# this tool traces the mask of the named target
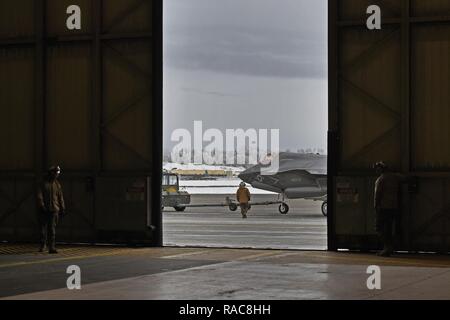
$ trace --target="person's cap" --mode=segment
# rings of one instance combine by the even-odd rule
[[[61,172],[61,168],[58,166],[52,166],[47,170],[50,172],[56,172],[60,173]]]
[[[379,161],[375,163],[373,167],[376,169],[379,168],[384,169],[388,168],[387,164],[386,163],[382,161]]]
[[[240,185],[240,187],[245,187],[246,186],[245,182],[241,182]]]

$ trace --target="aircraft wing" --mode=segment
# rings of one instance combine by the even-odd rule
[[[326,192],[327,157],[318,155],[306,154],[281,153],[279,156],[279,169],[272,174],[269,172],[264,173],[262,165],[257,165],[250,168],[239,175],[242,180],[250,184],[255,188],[278,193],[283,193],[289,198],[301,198],[322,197]]]

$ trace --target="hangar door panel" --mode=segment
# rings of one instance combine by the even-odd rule
[[[0,169],[13,171],[20,170],[32,170],[34,166],[34,100],[32,94],[24,94],[27,92],[33,92],[34,84],[34,70],[35,66],[34,57],[35,50],[29,47],[21,48],[6,47],[0,47],[0,104],[1,108],[0,125]],[[0,28],[0,32],[5,29]]]
[[[153,199],[148,190],[160,190],[162,129],[162,1],[129,0],[20,0],[0,2],[0,104],[5,107],[0,118],[0,240],[19,241],[34,241],[38,239],[35,199],[36,182],[41,181],[49,165],[58,164],[63,168],[62,182],[69,214],[60,221],[57,240],[72,242],[138,242],[156,245],[161,243],[160,195]],[[68,28],[68,6],[79,8],[81,14],[81,28]],[[119,192],[125,199],[120,205],[121,213],[129,210],[132,214],[117,214],[109,204],[119,201],[116,197]],[[137,193],[143,192],[146,200],[141,203],[126,199],[133,191]],[[144,186],[138,185],[137,181],[145,181]]]
[[[48,164],[59,164],[64,169],[69,168],[73,170],[89,170],[92,166],[92,160],[90,155],[91,147],[91,111],[93,106],[91,100],[91,74],[92,70],[91,55],[91,49],[88,44],[81,45],[64,44],[48,47],[47,52],[46,107],[47,137],[46,144],[48,152]]]
[[[104,103],[102,127],[104,163],[105,170],[109,171],[130,170],[148,170],[152,165],[151,157],[152,153],[151,141],[152,137],[151,127],[152,119],[152,104],[151,85],[152,69],[151,44],[147,41],[135,40],[127,41],[106,41],[104,49],[103,72],[104,83],[103,88]]]
[[[396,171],[417,178],[417,184],[403,185],[401,192],[401,215],[396,224],[398,242],[395,247],[400,250],[450,252],[450,203],[448,199],[450,180],[450,155],[448,147],[450,132],[449,94],[450,34],[449,21],[450,1],[394,0],[363,1],[355,0],[329,0],[329,7],[329,69],[330,93],[329,106],[331,139],[329,143],[331,164],[328,190],[332,190],[329,220],[329,249],[378,249],[381,245],[375,231],[375,211],[373,207],[374,182],[376,178],[372,164],[383,159]],[[378,5],[382,11],[381,30],[368,30],[367,25],[367,9],[369,5]]]

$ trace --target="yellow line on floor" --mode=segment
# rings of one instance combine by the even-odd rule
[[[312,263],[304,260],[308,258],[326,260],[325,263],[336,263],[343,261],[350,263],[359,263],[363,265],[373,264],[395,266],[431,267],[446,268],[450,268],[450,260],[447,264],[436,262],[405,261],[401,258],[392,257],[388,258],[369,256],[363,257],[325,253],[319,254],[312,252],[302,252],[268,251],[255,253],[251,252],[244,256],[237,258],[233,258],[234,252],[226,252],[222,249],[215,249],[197,250],[190,252],[174,254],[166,253],[171,255],[164,255],[164,251],[159,248],[155,251],[145,248],[141,249],[123,248],[119,248],[115,249],[105,248],[107,251],[95,253],[89,248],[69,248],[67,249],[62,249],[59,256],[52,258],[35,261],[23,261],[0,264],[0,268],[35,265],[48,263],[108,256],[132,254],[142,254],[151,255],[157,258],[169,259],[176,258],[181,258],[204,254],[224,254],[221,260],[232,261],[243,261],[266,257],[269,259],[293,255],[294,256],[298,255],[298,263]],[[73,250],[78,252],[69,252]]]
[[[165,256],[161,256],[161,258],[166,259],[168,259],[177,258],[190,256],[203,254],[207,253],[211,253],[211,250],[201,250],[203,251],[198,251],[186,253],[182,253],[173,255]]]
[[[123,251],[121,252],[112,252],[93,254],[86,255],[82,255],[67,257],[61,257],[57,258],[47,259],[36,261],[28,261],[16,262],[12,263],[0,264],[0,268],[4,268],[22,266],[35,265],[40,264],[44,264],[54,262],[59,262],[71,260],[82,259],[93,258],[98,257],[111,256],[125,253],[127,251]]]
[[[430,263],[412,262],[401,260],[398,258],[393,257],[389,258],[383,257],[379,257],[369,258],[371,257],[363,258],[357,258],[345,256],[339,256],[341,257],[333,256],[321,255],[307,254],[306,256],[308,257],[324,259],[335,260],[342,260],[354,262],[360,262],[364,264],[370,263],[377,264],[384,264],[388,263],[390,264],[394,264],[394,266],[400,266],[407,265],[421,267],[421,266],[426,267],[439,267],[450,268],[450,262],[447,264]]]
[[[235,259],[232,260],[236,261],[242,261],[254,259],[264,257],[280,255],[282,254],[279,252],[263,252],[265,253],[260,253],[247,256],[242,257]]]

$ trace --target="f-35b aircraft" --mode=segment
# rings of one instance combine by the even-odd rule
[[[262,174],[262,168],[268,167],[266,165],[258,164],[246,170],[239,175],[239,178],[250,185],[255,188],[278,193],[282,198],[279,208],[280,213],[287,214],[289,210],[289,205],[283,200],[288,199],[307,199],[319,201],[323,201],[322,208],[323,215],[327,216],[327,156],[314,154],[281,153],[278,155],[279,163],[279,170],[271,175]]]

